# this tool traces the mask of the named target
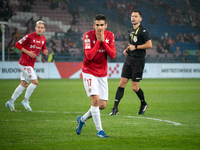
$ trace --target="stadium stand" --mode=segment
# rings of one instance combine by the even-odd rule
[[[56,0],[56,4],[53,8],[50,0],[33,0],[33,2],[30,6],[30,11],[24,12],[21,8],[22,0],[10,0],[9,5],[16,8],[15,14],[8,19],[9,33],[7,29],[7,35],[5,40],[6,52],[6,60],[12,61],[13,60],[18,60],[19,54],[7,50],[12,39],[11,35],[16,27],[18,29],[21,37],[27,33],[31,32],[31,28],[26,26],[29,19],[33,17],[33,21],[37,21],[41,17],[47,24],[45,35],[47,39],[53,37],[56,44],[56,61],[83,61],[82,35],[87,31],[92,30],[92,20],[94,15],[98,13],[102,13],[106,15],[108,19],[108,30],[114,32],[118,26],[125,35],[122,41],[116,41],[116,57],[113,61],[124,62],[124,57],[122,52],[127,43],[127,28],[131,26],[130,19],[130,12],[136,8],[142,12],[143,16],[143,21],[141,22],[146,28],[148,30],[153,41],[153,48],[147,50],[146,58],[147,62],[199,62],[199,37],[193,41],[181,42],[177,41],[177,34],[183,34],[196,36],[200,30],[200,19],[199,10],[200,2],[196,1],[195,5],[192,0],[180,0],[176,1],[170,0],[166,1],[166,0],[155,1],[151,0],[138,0],[134,1],[128,0],[112,0],[116,4],[112,7],[111,0],[86,0],[81,1],[77,0],[71,0],[65,1],[65,4],[60,4],[60,0]],[[163,38],[171,36],[175,41],[174,45],[169,46],[169,51],[166,53],[158,53],[156,47],[158,43],[162,43]],[[74,44],[74,47],[69,50],[70,55],[67,54],[62,56],[59,54],[62,48],[62,40],[65,38],[70,38]],[[184,19],[185,14],[195,19],[191,20],[189,24],[184,22],[179,21],[178,23],[174,23],[172,17]],[[178,58],[174,56],[174,52],[177,46],[179,46],[181,51],[181,56]],[[151,24],[150,21],[152,14],[156,19],[158,24]],[[78,18],[75,23],[73,23],[75,14],[77,14]],[[126,7],[122,12],[118,7]],[[13,55],[17,57],[10,57]]]

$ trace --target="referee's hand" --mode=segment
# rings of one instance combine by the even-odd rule
[[[123,52],[123,53],[126,57],[128,54],[128,49],[126,48]]]
[[[126,48],[129,49],[130,51],[134,51],[136,49],[135,45],[129,44],[130,45]]]

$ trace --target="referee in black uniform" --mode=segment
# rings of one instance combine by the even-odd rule
[[[144,114],[145,110],[147,109],[148,105],[145,100],[143,91],[142,90],[139,86],[139,81],[142,80],[143,70],[145,65],[145,61],[146,49],[151,48],[152,46],[152,42],[147,31],[146,30],[140,23],[142,20],[142,15],[140,11],[136,10],[134,10],[131,16],[131,21],[133,25],[133,27],[128,30],[129,36],[129,43],[130,43],[127,48],[123,51],[124,55],[127,56],[127,57],[124,63],[122,71],[121,78],[118,89],[117,90],[115,98],[114,106],[111,113],[108,115],[115,115],[119,113],[118,109],[118,105],[124,93],[124,89],[128,83],[129,79],[132,79],[132,90],[136,93],[139,98],[141,102],[141,105],[139,110],[138,115]]]

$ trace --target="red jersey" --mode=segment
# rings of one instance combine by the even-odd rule
[[[41,49],[42,51],[46,49],[46,40],[45,36],[41,35],[41,36],[36,35],[36,32],[31,33],[26,35],[15,44],[15,47],[19,49],[20,51],[23,47],[24,48],[29,51],[34,51],[35,54],[38,55]],[[34,68],[34,65],[36,61],[36,58],[33,58],[33,59],[25,53],[22,52],[21,55],[21,57],[19,61],[19,64],[25,66],[30,66]]]
[[[91,74],[97,77],[103,77],[107,76],[107,55],[112,59],[114,59],[116,51],[115,50],[115,42],[113,33],[109,31],[105,30],[104,35],[105,40],[102,42],[98,41],[96,38],[95,30],[91,30],[93,31],[86,32],[83,37],[83,41],[84,57],[82,69],[82,72],[86,73]]]

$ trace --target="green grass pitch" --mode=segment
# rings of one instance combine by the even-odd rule
[[[82,79],[55,79],[51,80],[45,79],[40,79],[37,87],[30,98],[30,104],[33,110],[32,112],[28,112],[21,106],[21,102],[24,96],[25,90],[15,102],[15,107],[18,112],[11,112],[5,105],[6,101],[9,100],[13,92],[20,82],[20,80],[0,80],[0,150],[55,150],[95,150],[145,150],[195,150],[200,149],[200,79],[144,79],[140,82],[140,86],[143,90],[149,106],[144,115],[136,115],[139,109],[140,103],[139,99],[131,89],[131,82],[130,80],[125,90],[124,96],[119,105],[119,115],[113,116],[108,116],[114,103],[115,93],[119,83],[119,79],[108,79],[109,89],[109,98],[106,109],[101,112],[102,125],[105,132],[110,138],[100,138],[96,136],[96,129],[92,119],[86,121],[86,126],[83,126],[81,135],[76,135],[75,129],[77,125],[76,119],[78,115],[83,115],[90,107],[91,103],[90,98],[86,97],[86,93],[84,89]]]

